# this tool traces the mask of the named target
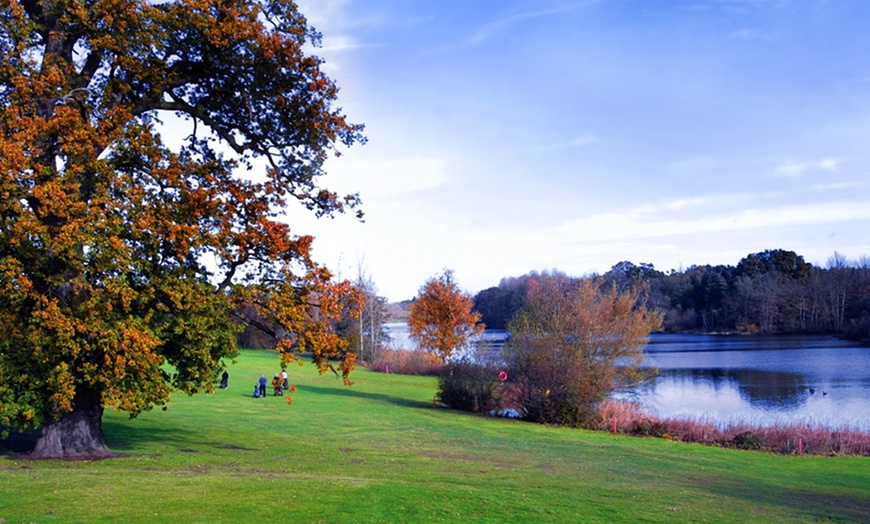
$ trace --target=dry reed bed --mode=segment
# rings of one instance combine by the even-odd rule
[[[422,351],[416,351],[401,349],[396,350],[384,350],[380,351],[374,361],[366,365],[371,369],[378,372],[394,373],[399,374],[414,375],[437,376],[441,374],[446,365],[433,362],[432,358],[426,353]]]
[[[600,418],[592,429],[613,431],[614,425],[619,433],[635,435],[660,437],[678,441],[745,449],[763,450],[786,454],[798,454],[870,456],[870,434],[849,428],[832,429],[816,424],[775,424],[768,427],[739,422],[721,426],[702,419],[686,419],[660,418],[645,412],[635,403],[610,400],[600,406]]]

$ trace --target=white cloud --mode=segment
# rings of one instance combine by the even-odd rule
[[[789,177],[796,177],[800,176],[806,172],[812,170],[818,170],[833,171],[837,170],[840,161],[832,158],[827,158],[817,161],[806,161],[802,162],[794,160],[789,160],[777,166],[776,173],[782,176]]]

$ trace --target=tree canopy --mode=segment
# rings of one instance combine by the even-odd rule
[[[464,346],[470,336],[482,332],[485,326],[480,323],[480,314],[472,311],[473,301],[471,296],[460,289],[454,280],[452,272],[448,270],[438,276],[429,279],[420,290],[417,299],[410,304],[408,320],[410,336],[425,350],[429,352],[437,361],[442,362],[457,350]]]
[[[173,387],[186,393],[211,390],[223,357],[231,357],[242,304],[277,322],[282,366],[309,350],[322,371],[328,367],[327,357],[341,354],[342,344],[328,324],[356,295],[348,282],[335,283],[329,271],[311,259],[311,236],[295,234],[280,216],[281,209],[295,201],[320,217],[358,208],[358,195],[341,196],[319,185],[325,159],[341,147],[363,141],[362,130],[333,107],[339,89],[320,69],[322,60],[303,51],[304,44],[320,39],[291,0],[0,0],[0,320],[7,329],[0,343],[0,424],[11,429],[43,428],[36,456],[105,456],[100,420],[105,405],[136,414],[167,402]],[[160,138],[169,121],[186,136],[170,142]],[[352,353],[341,361],[345,379],[354,366]]]

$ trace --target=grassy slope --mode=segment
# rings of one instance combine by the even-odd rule
[[[247,522],[267,520],[302,522],[448,522],[457,520],[485,522],[808,522],[822,520],[870,521],[870,463],[867,458],[798,457],[729,450],[485,418],[431,407],[436,388],[434,379],[357,371],[355,387],[346,388],[330,374],[319,377],[310,365],[291,369],[291,381],[299,387],[292,408],[279,398],[252,399],[250,394],[261,371],[271,377],[277,369],[277,357],[267,352],[244,352],[230,371],[230,389],[211,395],[175,398],[167,411],[149,412],[130,422],[121,414],[107,413],[104,424],[110,446],[125,457],[106,461],[73,463],[0,460],[0,518],[8,522]]]

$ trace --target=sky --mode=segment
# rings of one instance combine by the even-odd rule
[[[322,47],[311,51],[325,60],[323,68],[341,89],[338,104],[351,122],[365,124],[368,141],[327,162],[322,185],[341,193],[360,192],[366,219],[361,223],[350,214],[316,220],[303,210],[287,211],[294,232],[315,235],[314,257],[345,279],[365,274],[391,302],[413,298],[426,280],[450,268],[461,288],[472,294],[499,284],[501,278],[554,269],[576,276],[605,272],[619,262],[650,263],[663,272],[707,264],[736,265],[745,255],[771,249],[792,250],[822,268],[836,251],[851,261],[870,255],[870,112],[870,2],[859,0],[596,0],[298,0],[299,7],[322,36]]]

